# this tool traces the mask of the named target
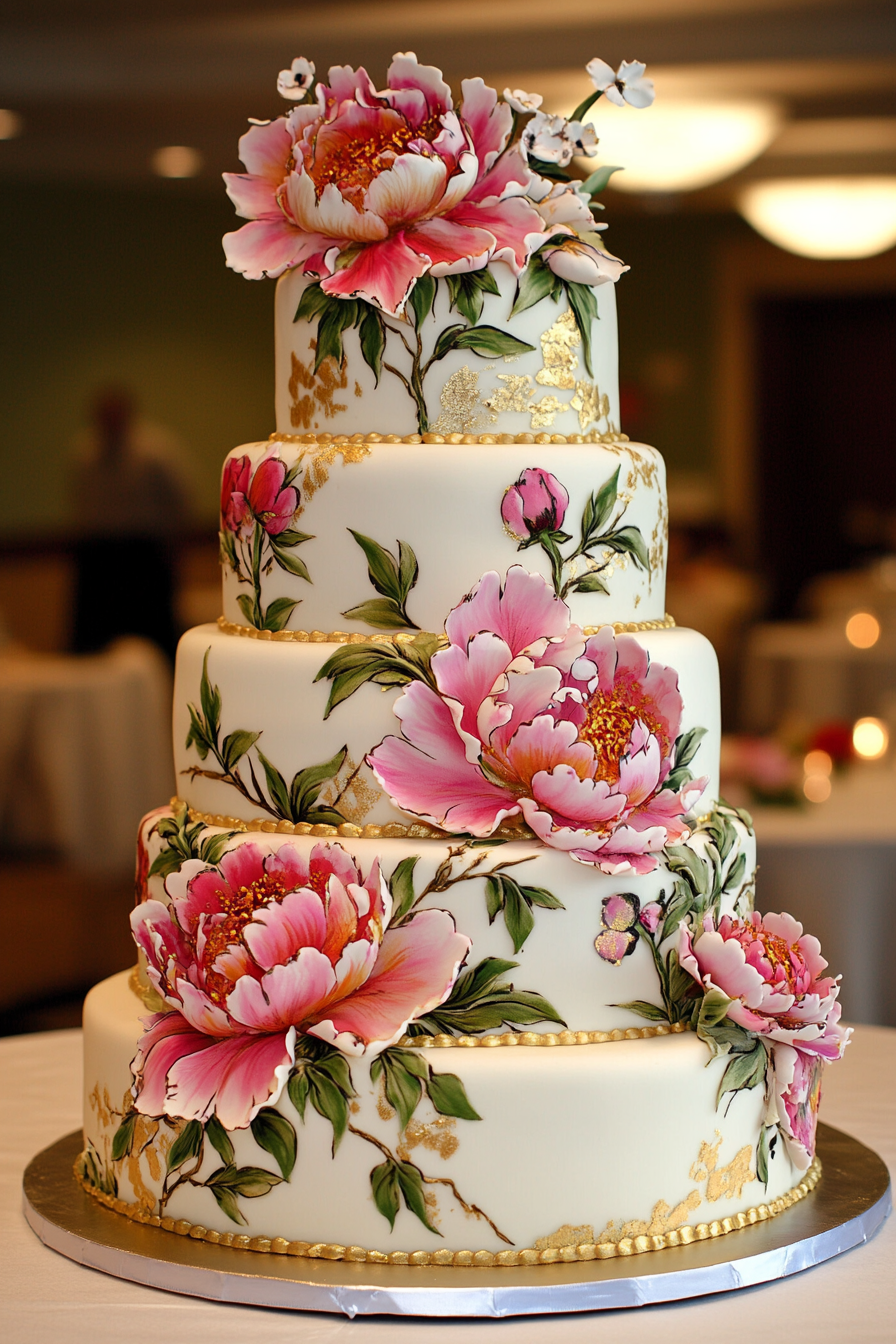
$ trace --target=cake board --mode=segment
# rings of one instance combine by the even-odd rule
[[[649,1305],[735,1290],[789,1276],[819,1264],[870,1239],[889,1214],[892,1201],[888,1170],[876,1153],[842,1132],[820,1123],[817,1142],[824,1176],[812,1195],[770,1221],[713,1239],[625,1258],[531,1267],[450,1269],[360,1264],[237,1251],[136,1224],[99,1205],[78,1186],[71,1172],[83,1140],[76,1130],[37,1155],[26,1169],[23,1185],[24,1214],[32,1229],[46,1245],[76,1262],[116,1277],[181,1294],[246,1305],[357,1315],[403,1315],[425,1317],[494,1317],[592,1311]]]

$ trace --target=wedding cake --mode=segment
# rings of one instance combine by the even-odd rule
[[[597,146],[584,114],[600,95],[643,108],[653,99],[642,65],[589,63],[593,92],[568,120],[542,112],[537,96],[465,80],[457,102],[437,70],[396,55],[382,91],[360,70],[335,67],[321,83],[306,59],[280,74],[289,114],[249,128],[227,190],[247,223],[224,239],[228,265],[250,278],[276,277],[276,430],[268,441],[236,448],[225,461],[221,496],[222,618],[184,635],[177,656],[173,736],[179,796],[141,823],[133,930],[140,966],[94,988],[85,1005],[85,1149],[77,1168],[83,1185],[117,1212],[166,1230],[252,1251],[385,1263],[520,1266],[655,1250],[743,1228],[805,1196],[820,1176],[813,1145],[822,1067],[844,1048],[837,992],[816,943],[790,916],[754,914],[755,845],[749,817],[718,799],[719,681],[712,646],[664,612],[667,504],[662,458],[620,432],[613,283],[626,267],[601,246],[598,196],[612,169],[574,180],[569,162]]]

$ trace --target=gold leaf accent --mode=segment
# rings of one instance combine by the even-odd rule
[[[296,428],[310,428],[315,415],[323,414],[326,419],[347,411],[347,405],[334,402],[335,393],[347,387],[347,376],[344,366],[338,365],[332,357],[325,359],[315,375],[312,360],[306,365],[292,353],[292,370],[288,385],[288,391],[291,399],[290,422]],[[303,395],[300,389],[306,389]]]
[[[530,404],[529,409],[531,416],[532,429],[552,427],[556,413],[566,409],[566,403],[551,394],[543,397],[538,401]]]
[[[540,338],[545,366],[536,374],[536,382],[543,386],[571,389],[576,386],[574,371],[578,366],[576,347],[581,344],[581,336],[573,313],[568,308]]]
[[[535,1249],[542,1250],[553,1248],[575,1247],[583,1243],[595,1243],[594,1232],[592,1225],[572,1226],[566,1223],[554,1233],[537,1239],[534,1244]]]
[[[715,1202],[722,1198],[740,1197],[744,1186],[757,1178],[750,1165],[753,1150],[750,1145],[742,1147],[731,1162],[726,1167],[718,1168],[718,1156],[723,1138],[717,1129],[715,1144],[703,1142],[697,1159],[689,1171],[690,1179],[698,1183],[706,1181],[705,1198],[711,1202]]]
[[[412,1117],[404,1131],[397,1152],[402,1161],[408,1161],[414,1148],[421,1146],[427,1150],[437,1153],[443,1160],[448,1160],[459,1147],[459,1141],[455,1132],[456,1123],[453,1118],[446,1116],[438,1116],[433,1122],[425,1123]]]
[[[479,373],[465,365],[450,376],[443,385],[440,394],[441,413],[431,427],[431,432],[441,435],[462,434],[472,433],[497,420],[495,413],[486,415],[480,410],[479,391]]]
[[[319,803],[336,809],[343,815],[348,823],[361,824],[381,796],[381,790],[369,779],[372,773],[364,760],[357,764],[348,752],[339,772],[325,784],[319,795]]]
[[[580,425],[583,431],[593,422],[609,418],[609,399],[605,394],[601,394],[597,384],[586,380],[578,380],[575,385],[576,389],[575,394],[570,403],[573,409],[578,410]]]
[[[483,400],[483,404],[497,416],[504,412],[528,413],[533,392],[531,376],[527,374],[498,374],[497,376],[502,385],[491,396]]]

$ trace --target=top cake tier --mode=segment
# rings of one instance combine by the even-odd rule
[[[417,432],[496,434],[544,433],[568,435],[619,432],[617,333],[614,284],[605,283],[588,292],[595,302],[575,315],[563,291],[558,300],[545,293],[523,311],[512,312],[518,297],[517,279],[506,263],[499,261],[463,277],[422,278],[417,284],[401,318],[349,300],[329,300],[296,269],[279,279],[276,296],[276,425],[278,433],[370,433],[406,435]]]

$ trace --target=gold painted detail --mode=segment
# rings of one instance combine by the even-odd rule
[[[823,1172],[817,1157],[799,1183],[779,1198],[725,1218],[693,1226],[685,1225],[655,1234],[646,1233],[612,1240],[586,1241],[576,1244],[537,1246],[496,1252],[442,1249],[434,1251],[393,1251],[389,1253],[352,1246],[219,1232],[186,1221],[151,1214],[138,1204],[132,1204],[92,1187],[75,1167],[75,1177],[83,1190],[105,1206],[135,1222],[214,1244],[238,1249],[316,1259],[394,1265],[465,1267],[508,1267],[610,1259],[630,1256],[711,1239],[769,1220],[801,1201],[815,1188]],[[553,1241],[553,1236],[541,1240]]]
[[[561,1249],[568,1247],[574,1247],[581,1244],[593,1244],[595,1240],[593,1227],[589,1225],[573,1226],[566,1224],[550,1235],[536,1239],[534,1245],[536,1250]]]
[[[336,392],[347,387],[347,375],[345,369],[331,357],[324,359],[315,375],[312,358],[306,365],[293,352],[291,374],[288,384],[288,390],[291,401],[290,412],[290,422],[296,428],[310,429],[315,415],[323,414],[328,419],[347,410],[346,404],[336,403],[334,399]]]
[[[401,1160],[407,1162],[413,1149],[419,1146],[436,1153],[444,1160],[448,1160],[458,1149],[459,1140],[455,1132],[456,1122],[453,1118],[439,1115],[433,1122],[424,1123],[412,1117],[405,1129],[396,1151]]]
[[[483,398],[483,404],[496,415],[506,412],[528,414],[534,390],[532,386],[531,376],[527,374],[505,374],[497,374],[501,386],[487,398]]]
[[[576,385],[575,371],[579,365],[576,347],[581,346],[581,336],[573,313],[568,308],[540,338],[544,366],[536,375],[536,382],[543,386],[572,390]]]
[[[592,422],[609,417],[610,406],[608,395],[600,393],[597,384],[586,380],[578,380],[576,384],[576,392],[569,405],[579,413],[580,426],[584,429]]]
[[[373,433],[345,435],[336,435],[325,432],[296,435],[275,432],[269,435],[269,442],[292,444],[312,450],[316,447],[326,447],[342,453],[343,447],[370,447],[378,445],[447,445],[452,446],[486,444],[508,445],[523,444],[592,445],[597,444],[613,446],[629,445],[628,435],[610,429],[605,434],[594,431],[584,434],[545,434],[535,435],[528,433],[507,434],[485,433],[478,434],[458,432],[443,434],[435,431],[402,436]],[[658,453],[647,460],[645,447],[641,446],[639,456],[652,463],[652,471],[655,475]]]
[[[387,634],[335,631],[329,632],[296,630],[266,631],[229,621],[223,615],[217,619],[218,628],[225,634],[271,642],[287,642],[325,644],[395,644],[400,645],[412,643],[420,635],[405,633]],[[610,624],[616,634],[645,632],[675,628],[677,623],[668,612],[663,618],[631,622],[606,622],[602,624],[582,627],[585,637],[595,634]],[[441,644],[448,644],[445,635],[437,635]]]
[[[545,428],[553,426],[555,414],[566,409],[566,403],[552,394],[543,397],[537,402],[531,403],[529,410],[531,414],[532,429]]]
[[[716,1130],[716,1141],[713,1145],[703,1141],[697,1160],[690,1169],[690,1179],[698,1183],[706,1181],[705,1198],[713,1203],[722,1198],[740,1198],[744,1186],[757,1178],[750,1165],[753,1150],[750,1145],[742,1147],[731,1162],[726,1167],[718,1168],[718,1156],[722,1141],[722,1135]]]
[[[588,1045],[645,1039],[681,1033],[691,1029],[684,1021],[671,1024],[661,1023],[652,1026],[621,1028],[605,1031],[520,1032],[471,1036],[466,1035],[406,1036],[399,1041],[399,1045],[417,1048],[492,1048],[526,1046],[542,1047]]]
[[[479,373],[465,365],[448,377],[440,392],[441,413],[432,425],[432,431],[437,434],[469,434],[495,422],[497,417],[493,412],[486,414],[482,411],[479,396]]]
[[[338,773],[327,781],[318,796],[318,804],[338,810],[348,823],[360,825],[381,796],[381,791],[369,778],[371,772],[363,759],[357,763],[347,752]]]

